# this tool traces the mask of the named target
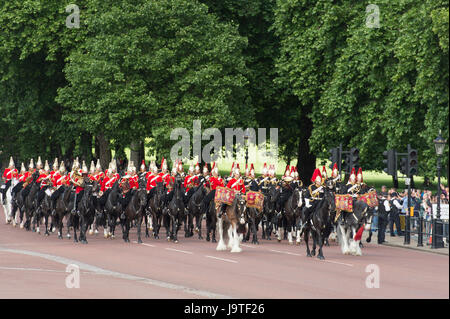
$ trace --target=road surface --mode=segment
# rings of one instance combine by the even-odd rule
[[[345,298],[449,298],[449,258],[446,256],[370,243],[363,248],[363,256],[342,255],[338,246],[332,242],[330,247],[324,247],[325,260],[306,257],[304,242],[299,246],[290,246],[287,241],[261,240],[259,246],[244,242],[241,254],[214,250],[217,245],[195,237],[185,238],[183,230],[179,231],[179,244],[164,240],[165,230],[161,232],[161,239],[143,238],[144,244],[137,244],[136,228],[131,230],[129,243],[123,243],[119,226],[115,239],[104,239],[102,235],[88,235],[89,244],[74,243],[72,239],[58,239],[55,232],[48,237],[6,224],[1,210],[0,239],[0,298],[165,298],[172,299],[181,298],[196,299],[259,298],[264,299]],[[67,288],[76,285],[75,272],[65,272],[72,269],[73,265],[79,269],[79,288]],[[378,274],[379,281],[373,278]],[[373,287],[378,282],[379,288]]]

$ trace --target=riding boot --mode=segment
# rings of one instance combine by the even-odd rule
[[[74,202],[74,207],[72,211],[71,212],[72,215],[75,215],[77,211],[77,193],[75,193]]]

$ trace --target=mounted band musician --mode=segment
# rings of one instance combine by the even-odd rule
[[[304,219],[307,223],[311,214],[316,208],[319,202],[323,199],[324,195],[324,186],[322,176],[320,170],[316,168],[311,179],[312,183],[308,188],[306,193],[305,198]]]
[[[234,171],[233,176],[228,182],[226,186],[226,187],[242,193],[243,194],[247,193],[246,192],[245,184],[240,172],[239,163],[237,163],[235,168]],[[221,218],[223,213],[225,213],[225,211],[228,205],[226,204],[222,204],[217,218]]]

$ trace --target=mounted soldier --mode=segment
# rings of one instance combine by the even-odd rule
[[[79,216],[79,212],[78,205],[84,193],[85,183],[85,179],[89,178],[88,177],[88,170],[86,165],[84,161],[83,160],[83,165],[81,169],[78,169],[78,167],[75,167],[75,171],[73,172],[71,180],[72,184],[76,187],[75,191],[74,206],[71,212],[73,215],[78,214]]]
[[[269,174],[267,167],[267,163],[264,163],[264,165],[262,171],[261,176],[257,178],[257,183],[263,193],[267,193],[269,186],[270,183]]]
[[[255,172],[253,163],[252,163],[249,171],[248,176],[245,182],[245,185],[246,189],[257,192],[260,191],[260,186],[259,186],[255,176]]]
[[[359,194],[364,194],[368,192],[370,188],[363,182],[362,168],[360,166],[356,177],[356,182],[359,186]]]
[[[357,197],[358,194],[360,190],[360,186],[356,181],[355,168],[353,167],[347,184],[343,187],[343,193],[352,195],[353,197]]]
[[[138,173],[139,177],[140,178],[148,180],[147,179],[147,173],[148,173],[146,168],[145,161],[144,159],[143,159],[140,166],[139,175]]]
[[[47,160],[46,159],[44,169],[40,169],[40,174],[37,180],[36,179],[36,183],[40,184],[40,189],[37,193],[37,207],[41,205],[40,204],[42,200],[45,196],[45,192],[50,185],[52,184],[50,172],[50,168]]]
[[[294,180],[293,176],[294,174],[293,168],[290,169],[289,165],[287,165],[285,171],[285,172],[282,178],[280,185],[281,186],[279,199],[277,204],[278,208],[279,214],[281,214],[281,211],[284,206],[286,202],[292,194],[293,190],[292,181]],[[292,177],[291,175],[292,172]]]
[[[204,205],[203,210],[204,208],[204,212],[206,212],[209,206],[211,201],[215,198],[215,195],[217,187],[224,187],[224,180],[219,176],[219,172],[218,167],[215,162],[213,162],[212,171],[212,175],[209,181],[211,190],[205,197],[203,201]]]
[[[331,175],[325,182],[326,184],[328,180],[329,181],[332,181],[331,182],[334,186],[334,192],[337,194],[339,194],[342,189],[342,184],[340,178],[339,172],[338,170],[337,163],[334,163]]]
[[[3,173],[2,178],[5,184],[2,186],[1,190],[4,206],[6,203],[6,193],[10,186],[13,178],[18,178],[18,172],[16,168],[12,157],[10,157],[8,168],[5,169]]]
[[[195,168],[191,165],[189,168],[188,174],[185,178],[184,182],[185,194],[185,205],[187,205],[188,201],[195,191],[195,187],[199,185],[199,180],[197,175],[194,175]],[[199,167],[198,170],[199,172]]]
[[[236,169],[235,167],[233,176],[228,182],[226,186],[228,188],[233,189],[240,192],[243,194],[247,193],[246,192],[246,188],[245,187],[244,180],[241,175],[240,171],[239,164],[236,164]],[[221,218],[222,214],[225,213],[227,206],[226,204],[222,204],[220,211],[217,218]]]
[[[294,175],[293,177],[294,179],[292,183],[294,187],[295,188],[299,188],[303,186],[303,182],[299,179],[299,175],[297,171],[297,169],[294,165],[293,167],[294,171]]]
[[[311,179],[312,183],[308,188],[305,197],[306,206],[304,207],[305,221],[308,221],[310,215],[316,208],[318,203],[323,199],[324,195],[324,189],[322,176],[320,170],[316,168]]]

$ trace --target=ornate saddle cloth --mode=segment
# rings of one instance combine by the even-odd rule
[[[258,192],[250,191],[246,193],[246,206],[249,207],[259,209],[257,210],[262,211],[263,210],[264,196],[261,192]]]
[[[358,196],[358,200],[360,200],[364,202],[370,207],[372,208],[378,206],[378,201],[376,191],[372,191],[365,194]]]
[[[216,189],[214,201],[217,203],[223,203],[229,205],[231,205],[233,202],[237,191],[234,190],[229,188],[219,186]]]
[[[353,212],[353,199],[351,195],[349,194],[336,194],[335,197],[335,202],[336,210],[344,211],[349,212]]]

